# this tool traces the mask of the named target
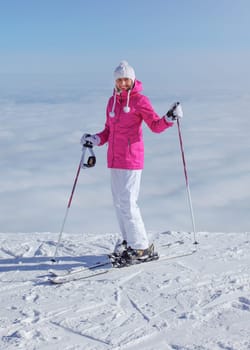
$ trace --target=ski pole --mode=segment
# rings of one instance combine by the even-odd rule
[[[198,244],[197,240],[196,239],[196,232],[194,216],[190,190],[188,178],[186,163],[185,159],[183,143],[182,138],[180,125],[179,118],[177,118],[178,133],[179,137],[180,146],[182,157],[184,171],[186,186],[188,198],[189,207],[192,221],[193,230],[194,240],[194,244]]]
[[[92,149],[93,147],[92,143],[91,143],[87,141],[83,146],[82,151],[82,153],[79,165],[77,171],[73,186],[70,197],[69,198],[68,203],[63,221],[58,240],[53,258],[51,260],[52,262],[56,262],[57,252],[61,241],[62,235],[69,211],[73,197],[78,179],[81,168],[89,168],[94,166],[96,162],[96,159],[94,153]],[[89,149],[91,156],[90,155],[86,163],[84,163],[84,159],[85,155],[87,149]]]

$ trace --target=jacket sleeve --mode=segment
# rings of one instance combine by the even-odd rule
[[[99,133],[96,134],[100,137],[100,142],[98,146],[101,146],[107,142],[109,137],[109,126],[107,124],[106,122],[104,130]]]
[[[138,109],[143,119],[147,125],[151,130],[152,131],[156,133],[160,133],[164,131],[166,129],[173,126],[174,122],[167,122],[164,116],[162,117],[156,114],[149,100],[146,96],[142,95],[141,94],[141,98],[138,104]]]

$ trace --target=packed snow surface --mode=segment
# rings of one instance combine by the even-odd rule
[[[108,273],[90,278],[59,285],[53,285],[48,281],[49,269],[64,270],[82,265],[87,266],[106,259],[105,254],[111,251],[118,237],[116,233],[98,234],[76,234],[64,233],[58,253],[58,262],[54,264],[49,260],[54,253],[59,233],[0,233],[0,300],[1,304],[0,323],[0,349],[51,350],[59,349],[68,350],[116,350],[120,349],[167,350],[214,350],[218,349],[237,350],[250,349],[250,254],[250,232],[240,233],[213,233],[201,232],[197,234],[198,245],[194,247],[192,234],[184,232],[168,232],[151,232],[150,237],[162,257],[167,255],[175,258],[146,263],[122,269],[110,269]],[[183,257],[175,257],[196,248],[196,253]]]

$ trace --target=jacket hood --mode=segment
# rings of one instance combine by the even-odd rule
[[[126,106],[124,107],[124,111],[125,113],[129,113],[130,111],[129,103],[130,97],[130,95],[133,95],[142,91],[143,89],[142,83],[138,80],[135,80],[133,87],[129,90],[121,91],[121,92],[114,89],[113,95],[114,99],[112,109],[110,113],[109,114],[110,117],[114,117],[115,116],[115,112],[116,100],[117,96],[122,96],[122,97],[127,99]]]

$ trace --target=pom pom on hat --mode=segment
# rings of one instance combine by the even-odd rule
[[[133,67],[130,66],[127,61],[124,60],[120,62],[120,63],[116,68],[114,72],[114,76],[115,80],[119,79],[120,78],[128,78],[132,80],[134,83],[135,77],[135,72],[133,68]]]

